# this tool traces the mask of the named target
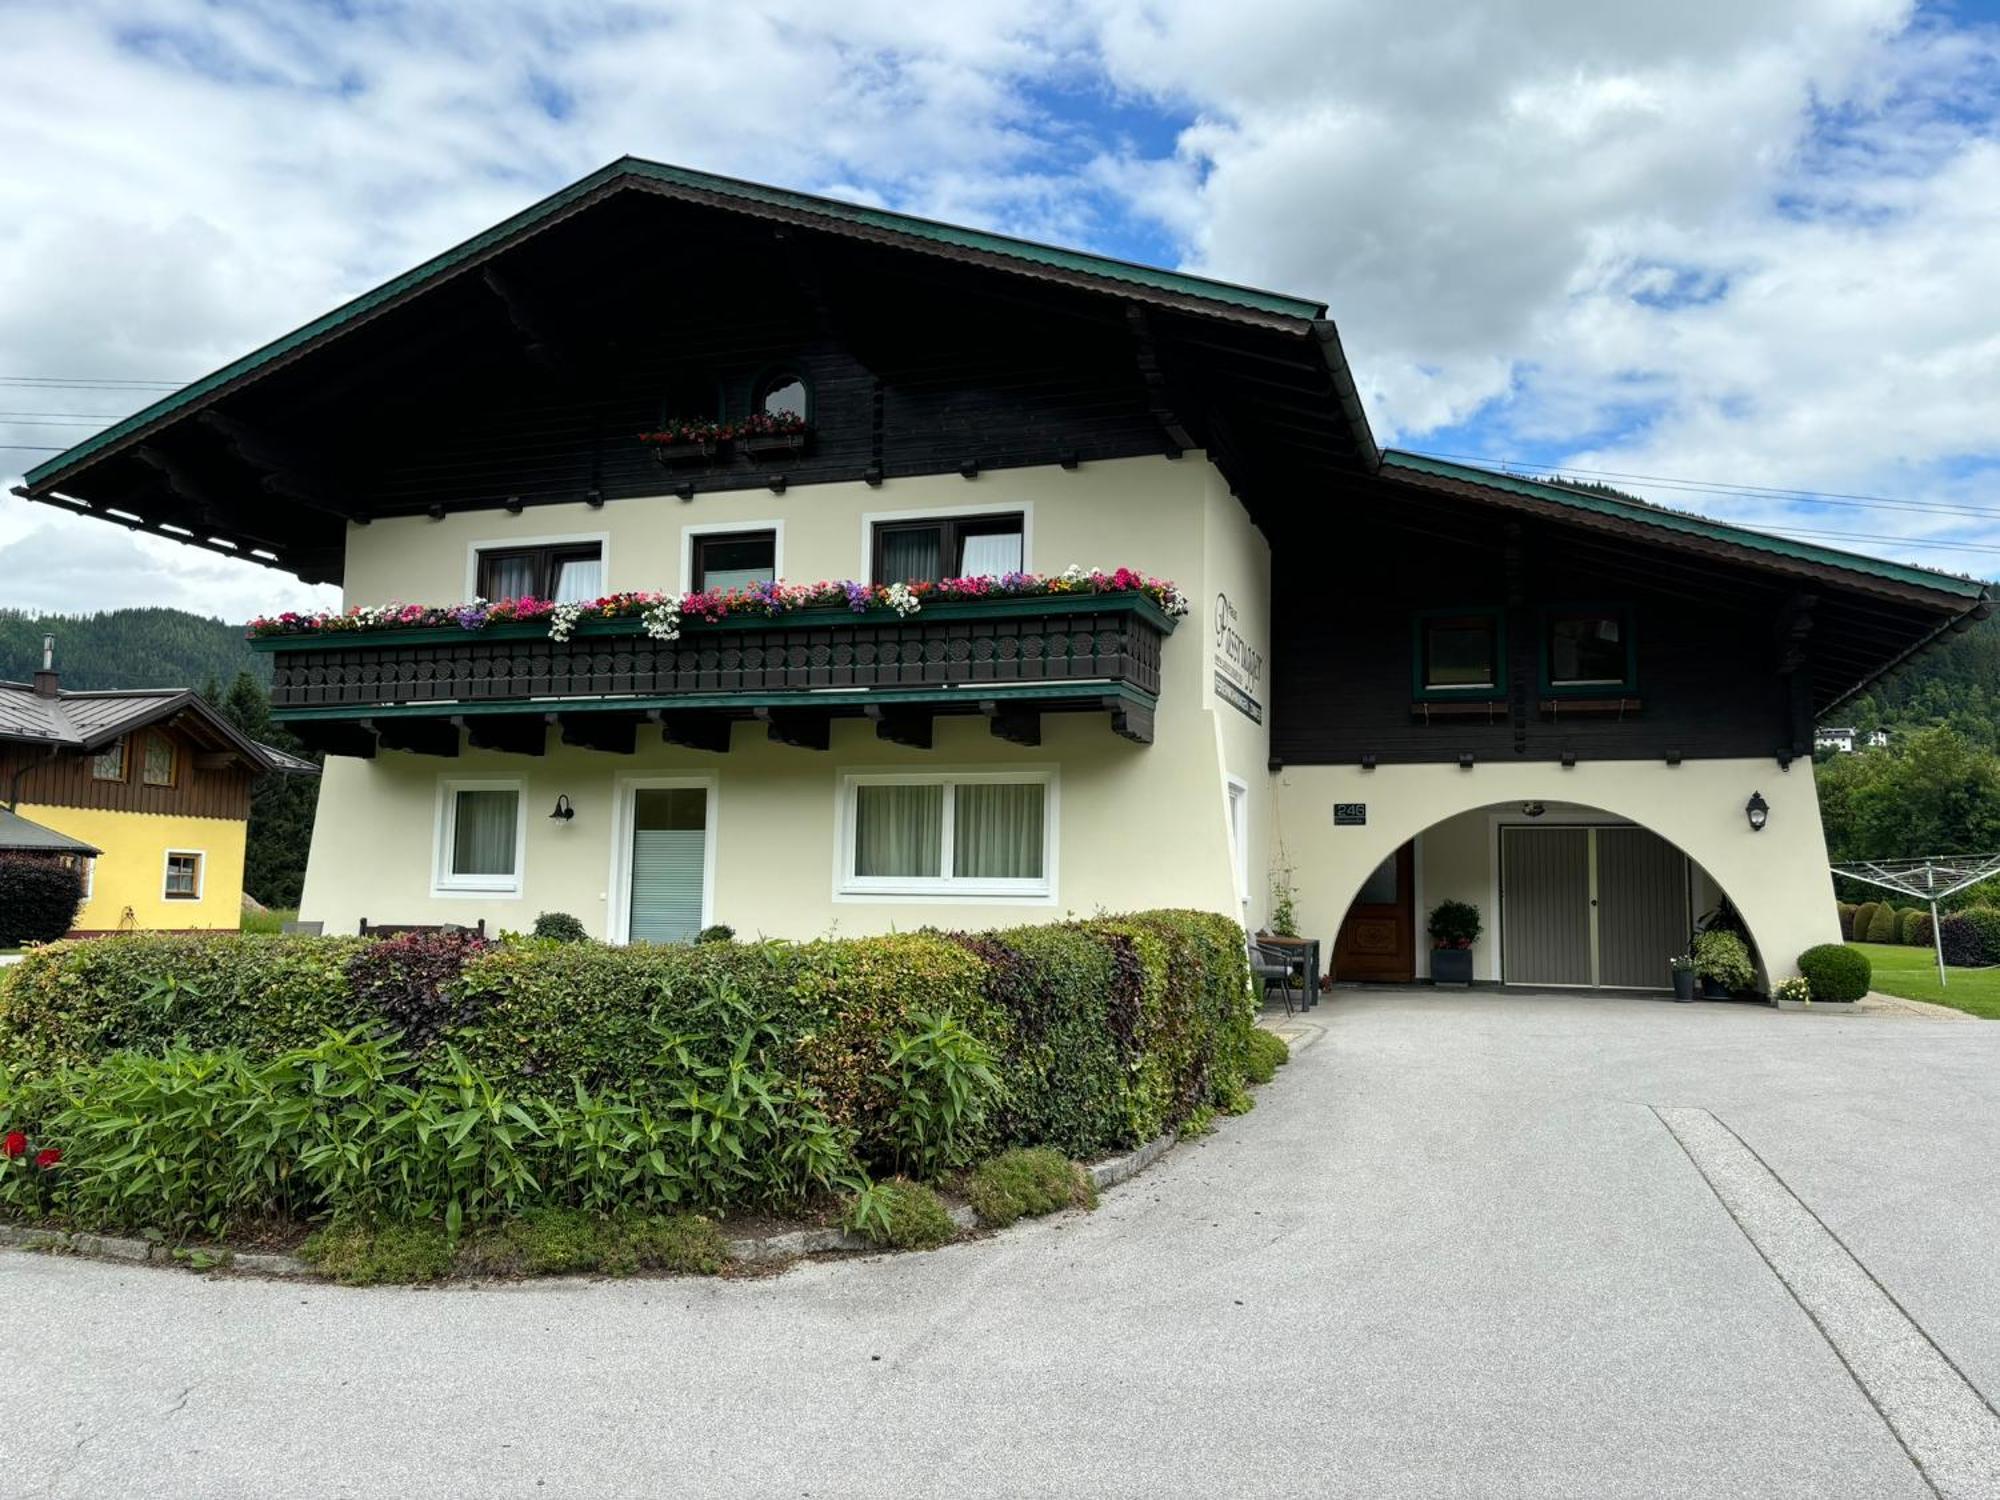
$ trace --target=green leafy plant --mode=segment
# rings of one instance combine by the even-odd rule
[[[735,929],[727,924],[713,924],[701,929],[694,938],[697,945],[727,943],[735,940]]]
[[[1248,1082],[1259,1085],[1269,1083],[1275,1076],[1277,1069],[1289,1061],[1289,1048],[1285,1040],[1269,1030],[1259,1027],[1250,1034],[1245,1073]]]
[[[334,1223],[310,1236],[300,1248],[300,1257],[340,1283],[359,1286],[386,1283],[420,1283],[440,1280],[452,1270],[453,1242],[441,1226],[423,1223],[378,1223],[349,1220]]]
[[[981,1163],[966,1175],[964,1193],[984,1224],[1001,1228],[1021,1218],[1040,1216],[1071,1207],[1095,1208],[1097,1200],[1095,1184],[1090,1175],[1060,1153],[1045,1147],[1011,1149]]]
[[[955,1238],[958,1230],[947,1207],[934,1191],[924,1184],[897,1179],[873,1183],[850,1199],[846,1222],[849,1228],[882,1246],[897,1249],[933,1249]]]
[[[874,1079],[889,1102],[880,1142],[892,1169],[929,1179],[970,1160],[987,1134],[989,1121],[1003,1090],[989,1049],[947,1010],[936,1015],[912,1014],[912,1029],[891,1036],[885,1068]]]
[[[570,914],[561,912],[546,912],[537,915],[531,929],[533,938],[563,942],[581,942],[588,940],[588,934],[581,920]]]
[[[1449,898],[1433,907],[1428,916],[1427,929],[1435,949],[1463,949],[1472,947],[1484,929],[1479,907],[1471,903]]]
[[[1271,875],[1271,903],[1268,921],[1270,932],[1282,936],[1296,936],[1298,925],[1295,908],[1296,895],[1293,880],[1293,870],[1288,866],[1274,868]]]
[[[1756,972],[1747,947],[1739,936],[1727,930],[1712,929],[1698,934],[1692,946],[1696,972],[1703,979],[1733,993],[1751,988],[1756,983]]]
[[[1851,947],[1838,944],[1823,944],[1808,949],[1797,957],[1797,967],[1810,988],[1811,999],[1828,1002],[1848,1002],[1860,1000],[1868,993],[1872,983],[1872,965],[1867,955]]]
[[[1812,986],[1808,980],[1802,976],[1792,976],[1780,982],[1773,990],[1773,998],[1781,1002],[1794,1003],[1810,1003],[1814,997]]]

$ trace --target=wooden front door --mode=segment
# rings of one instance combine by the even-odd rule
[[[1348,981],[1409,982],[1415,978],[1414,877],[1413,844],[1406,843],[1372,873],[1346,914],[1336,941],[1332,965],[1335,978]]]

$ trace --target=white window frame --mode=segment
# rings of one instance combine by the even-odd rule
[[[83,855],[80,859],[80,867],[83,903],[87,903],[93,898],[95,865],[99,856]],[[164,886],[164,869],[163,871],[163,888]]]
[[[485,551],[504,551],[525,548],[573,545],[596,543],[599,549],[601,595],[612,592],[610,571],[611,557],[610,536],[608,532],[594,532],[507,538],[482,538],[468,543],[462,599],[468,601],[477,597],[480,554]]]
[[[1225,805],[1237,896],[1244,923],[1247,928],[1250,902],[1249,875],[1249,787],[1247,781],[1232,774],[1225,774]]]
[[[860,555],[858,570],[853,576],[855,581],[872,582],[875,528],[879,524],[941,520],[1019,513],[1021,517],[1022,572],[1035,572],[1033,544],[1033,501],[1001,499],[987,504],[946,507],[917,507],[909,509],[865,512],[861,518]]]
[[[614,808],[606,928],[607,940],[618,945],[630,942],[630,900],[636,791],[650,789],[702,789],[706,795],[703,884],[701,907],[701,927],[713,926],[719,815],[719,776],[713,773],[673,775],[623,775],[614,781]]]
[[[204,899],[206,871],[206,851],[201,849],[169,848],[163,852],[161,872],[161,900],[170,902],[196,904]],[[170,892],[168,884],[172,868],[172,861],[177,857],[192,857],[195,861],[195,890],[191,896]]]
[[[522,893],[525,877],[527,816],[525,782],[522,778],[466,778],[444,777],[438,780],[434,818],[433,864],[431,887],[432,897],[448,897],[472,894],[495,899],[518,899]],[[462,791],[514,791],[517,796],[516,840],[513,875],[456,875],[450,868],[451,852],[455,837],[456,795]]]
[[[699,536],[745,532],[770,531],[773,535],[773,573],[776,580],[784,580],[784,522],[780,520],[747,520],[740,522],[720,522],[689,524],[681,528],[679,560],[679,587],[682,594],[693,590],[693,555],[695,538]]]
[[[1057,902],[1060,816],[1059,771],[1055,765],[1026,765],[1018,767],[968,767],[942,771],[920,771],[892,768],[859,768],[843,772],[837,779],[834,901],[841,902],[963,903],[969,901],[1052,906]],[[949,874],[952,865],[955,803],[953,784],[1034,782],[1044,786],[1044,876],[1037,880],[958,877]],[[939,876],[860,877],[854,874],[857,792],[863,785],[944,785]]]

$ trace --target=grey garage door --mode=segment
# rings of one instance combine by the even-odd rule
[[[1644,829],[1628,826],[1543,826],[1504,826],[1501,838],[1501,927],[1503,979],[1513,984],[1664,989],[1670,985],[1669,959],[1685,949],[1690,924],[1688,862],[1677,849]]]

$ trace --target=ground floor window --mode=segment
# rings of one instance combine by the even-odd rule
[[[850,774],[842,780],[842,892],[856,895],[953,895],[1044,896],[1052,893],[1055,787],[1053,772]]]
[[[522,787],[518,781],[447,781],[441,783],[438,803],[437,854],[434,893],[477,892],[492,894],[518,894],[524,829],[522,814]]]
[[[165,857],[163,896],[169,900],[199,900],[201,896],[204,860],[200,851],[169,851]]]

